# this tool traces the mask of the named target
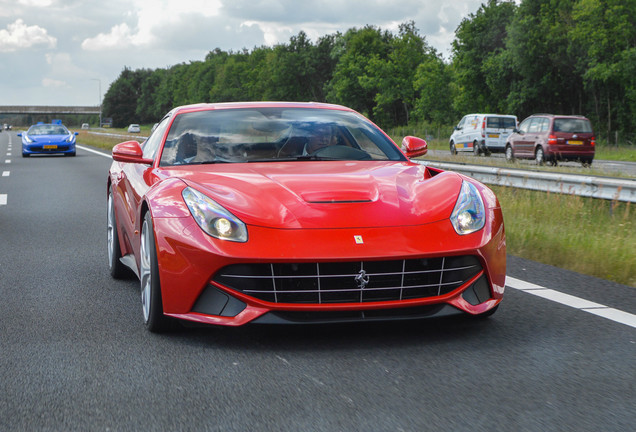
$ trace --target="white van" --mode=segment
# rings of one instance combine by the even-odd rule
[[[464,151],[472,151],[476,155],[482,154],[489,155],[493,152],[504,152],[507,138],[517,126],[517,117],[513,115],[489,114],[470,114],[463,117],[454,130],[449,141],[451,154]]]

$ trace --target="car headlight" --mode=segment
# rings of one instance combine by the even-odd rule
[[[247,229],[244,223],[226,209],[204,194],[190,187],[186,187],[182,192],[182,196],[193,217],[202,230],[211,236],[219,239],[237,242],[247,242]]]
[[[25,141],[30,144],[34,142],[35,141],[31,139],[28,135],[24,134],[23,136]]]
[[[483,228],[485,224],[485,209],[483,201],[479,192],[473,184],[464,180],[454,209],[451,215],[451,222],[456,232],[461,235],[469,234],[477,231]]]
[[[70,134],[68,138],[67,136],[66,142],[70,143],[73,142],[74,138],[74,136],[72,133],[71,136]]]

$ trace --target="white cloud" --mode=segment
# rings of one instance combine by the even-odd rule
[[[121,49],[136,45],[137,45],[139,38],[134,34],[132,32],[126,22],[112,27],[110,33],[101,33],[92,38],[85,39],[81,45],[82,49],[92,51],[98,51],[106,49]]]
[[[126,23],[121,23],[112,27],[109,33],[101,33],[94,37],[85,39],[81,45],[82,49],[89,50],[119,49],[133,47],[148,47],[161,43],[161,34],[168,28],[181,27],[188,28],[193,15],[200,17],[217,17],[221,6],[220,0],[187,0],[182,2],[149,0],[139,0],[134,3],[135,11],[129,15],[136,22],[133,28]]]
[[[13,52],[22,49],[29,48],[35,46],[44,46],[47,48],[55,48],[57,42],[56,38],[48,35],[47,30],[36,25],[32,26],[27,26],[22,19],[18,19],[13,23],[8,25],[6,29],[0,30],[0,52]]]
[[[53,4],[53,0],[18,0],[18,4],[28,7],[47,7],[52,5]]]
[[[69,86],[66,82],[58,80],[48,78],[44,78],[41,82],[42,86],[48,88],[64,88]]]

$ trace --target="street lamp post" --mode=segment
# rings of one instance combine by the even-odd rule
[[[101,84],[101,80],[97,78],[90,79],[98,82],[99,98],[99,106],[100,110],[99,117],[99,126],[101,129],[102,125],[102,103]]]

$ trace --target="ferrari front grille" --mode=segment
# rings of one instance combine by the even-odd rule
[[[300,263],[267,263],[235,264],[224,267],[214,277],[214,281],[227,287],[264,301],[276,303],[309,304],[338,303],[359,303],[427,298],[444,295],[458,288],[483,270],[477,256],[461,256],[381,261]]]

